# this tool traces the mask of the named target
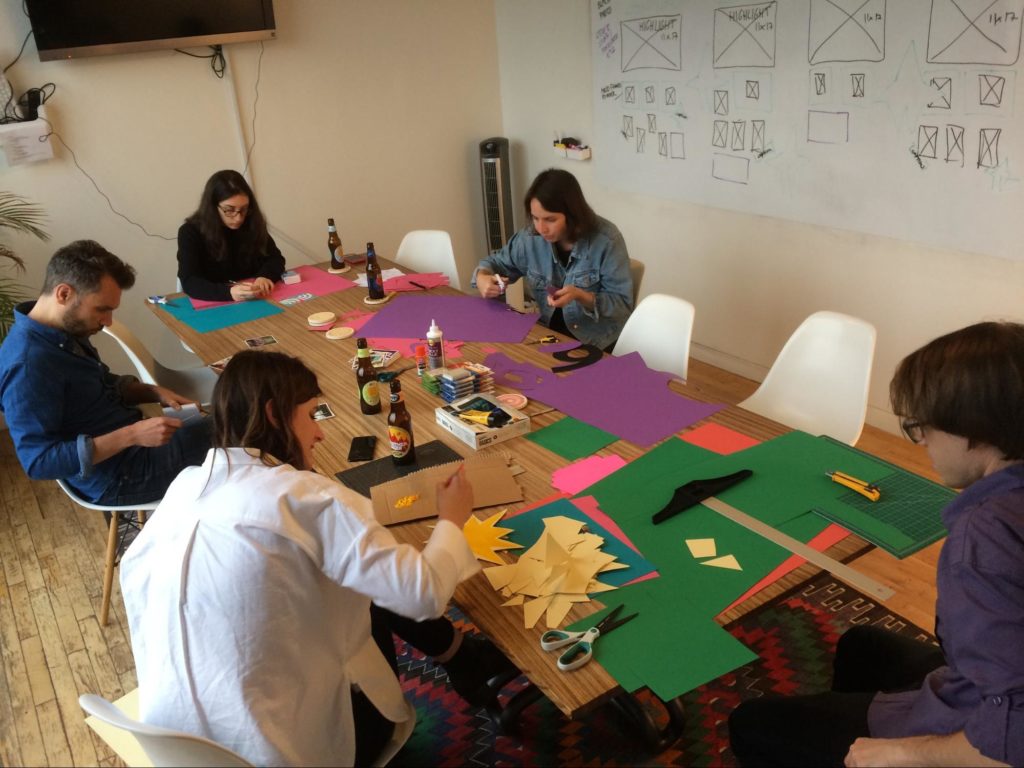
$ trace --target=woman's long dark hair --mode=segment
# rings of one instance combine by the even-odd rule
[[[264,254],[269,237],[266,222],[254,194],[243,176],[235,170],[222,170],[213,174],[206,183],[197,210],[188,218],[199,230],[213,259],[223,262],[227,257],[227,229],[220,217],[218,206],[222,201],[239,194],[245,194],[249,200],[249,208],[242,225],[237,231],[241,241],[239,245],[244,252]]]
[[[268,465],[275,463],[270,457],[303,469],[303,451],[291,429],[291,419],[297,407],[321,393],[315,374],[297,358],[281,353],[266,351],[247,350],[235,354],[228,363],[215,386],[212,399],[214,433],[213,444],[215,448],[243,447],[258,450],[260,459]],[[269,415],[266,403],[271,403]]]
[[[534,180],[525,194],[524,203],[527,222],[532,222],[531,201],[536,198],[543,208],[549,212],[564,214],[566,218],[567,234],[571,241],[575,242],[596,232],[598,227],[598,218],[584,198],[581,188],[575,176],[567,171],[553,168],[541,172]]]

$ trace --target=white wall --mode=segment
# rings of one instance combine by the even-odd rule
[[[668,291],[696,304],[693,356],[760,380],[791,332],[808,314],[823,308],[860,316],[877,326],[878,340],[868,416],[870,424],[896,430],[888,405],[888,382],[899,359],[933,337],[981,319],[1024,319],[1024,261],[1006,261],[986,256],[929,248],[906,242],[630,194],[597,184],[591,163],[556,158],[550,146],[554,129],[588,142],[593,136],[589,0],[495,0],[504,131],[514,144],[515,197],[519,199],[535,174],[547,167],[558,166],[576,173],[593,208],[620,226],[632,256],[643,260],[647,268],[641,294]]]
[[[290,264],[326,259],[326,217],[334,216],[347,249],[356,251],[372,239],[381,255],[393,255],[403,234],[410,229],[437,228],[450,230],[462,271],[467,275],[485,249],[477,154],[478,141],[501,132],[493,4],[472,0],[425,3],[418,0],[274,0],[278,39],[265,42],[251,170],[256,192],[272,226],[297,244],[277,238]],[[37,291],[47,259],[55,248],[77,238],[94,238],[135,265],[140,274],[135,288],[124,296],[119,316],[168,363],[181,362],[181,349],[142,303],[146,295],[173,292],[176,267],[174,238],[179,224],[194,209],[207,176],[223,167],[243,168],[236,104],[249,142],[259,43],[226,47],[238,97],[229,79],[217,80],[207,62],[167,51],[40,63],[31,38],[22,59],[7,73],[17,93],[52,80],[58,89],[46,109],[56,129],[119,210],[169,240],[150,238],[114,214],[60,145],[53,160],[10,168],[0,158],[0,188],[26,195],[48,208],[51,244],[13,237],[9,240],[31,264],[23,281]],[[12,60],[30,26],[18,0],[1,0],[0,5],[0,62]]]

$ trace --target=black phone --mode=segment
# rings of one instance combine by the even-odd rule
[[[348,461],[352,462],[367,461],[373,459],[377,439],[376,436],[369,435],[365,436],[357,436],[352,439],[348,456]]]

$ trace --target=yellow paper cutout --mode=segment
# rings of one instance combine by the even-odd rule
[[[712,538],[702,538],[700,539],[687,539],[685,542],[692,556],[697,559],[714,557],[717,554],[715,540]]]
[[[525,597],[521,594],[517,594],[512,596],[512,597],[502,604],[503,607],[508,606],[512,606],[523,605]]]
[[[419,494],[410,494],[412,495],[407,495],[400,498],[395,501],[394,506],[397,509],[404,509],[413,505],[419,498]]]
[[[699,564],[703,565],[736,570],[742,570],[742,568],[734,555],[730,554],[710,560],[704,561]]]
[[[545,595],[523,603],[524,621],[524,625],[527,630],[533,628],[550,604],[553,598],[551,595]]]
[[[563,596],[556,596],[552,601],[546,612],[545,622],[548,628],[553,629],[558,627],[571,609],[573,604],[570,600]]]
[[[477,558],[485,561],[500,564],[505,562],[497,552],[502,550],[521,548],[521,545],[502,539],[506,535],[511,533],[513,529],[497,527],[496,523],[502,518],[507,510],[503,510],[482,521],[472,515],[464,526],[463,531],[472,551]]]

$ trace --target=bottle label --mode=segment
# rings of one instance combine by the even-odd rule
[[[396,426],[388,426],[388,435],[393,458],[403,458],[408,454],[412,446],[412,441],[410,433],[406,430]]]
[[[378,405],[380,401],[378,382],[376,381],[369,381],[362,386],[361,395],[363,401],[372,406]]]

